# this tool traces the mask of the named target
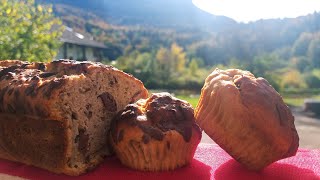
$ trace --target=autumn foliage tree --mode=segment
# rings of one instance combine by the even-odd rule
[[[281,81],[282,88],[305,88],[307,86],[303,79],[301,74],[298,70],[290,69],[290,70],[284,73],[282,77],[282,83]]]
[[[51,6],[46,7],[35,3],[34,0],[0,0],[0,59],[17,59],[31,61],[50,61],[55,57],[61,44],[59,39],[62,34],[62,30],[61,21],[54,17]]]
[[[160,76],[162,77],[165,82],[168,78],[172,76],[179,76],[184,72],[186,64],[186,55],[182,47],[175,43],[173,43],[169,49],[162,47],[157,51],[156,55],[156,59],[158,63],[160,70],[162,71]]]
[[[169,50],[165,48],[162,47],[157,51],[156,56],[158,71],[157,69],[156,74],[159,78],[162,83],[165,83],[170,78],[173,71],[172,67],[173,63],[173,62],[171,59],[171,55]]]
[[[150,52],[139,53],[138,51],[134,51],[128,55],[118,58],[113,65],[123,70],[132,74],[136,77],[143,81],[146,87],[156,89],[200,89],[206,76],[208,75],[208,71],[200,68],[198,63],[202,60],[194,58],[189,60],[184,49],[184,48],[176,43],[173,43],[167,47],[159,47],[156,51]]]
[[[182,47],[175,43],[174,42],[171,46],[170,52],[171,54],[171,60],[173,64],[173,68],[175,72],[182,73],[184,71],[186,62],[186,54],[183,49]]]

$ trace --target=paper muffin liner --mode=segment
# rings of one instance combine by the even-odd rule
[[[116,152],[117,156],[123,164],[129,167],[137,170],[146,171],[163,171],[172,170],[186,165],[190,163],[193,158],[196,148],[200,141],[201,137],[201,133],[194,130],[192,132],[192,136],[189,142],[186,142],[182,136],[177,132],[173,130],[168,131],[164,133],[165,135],[162,141],[159,141],[151,138],[148,143],[144,143],[142,139],[143,133],[139,128],[138,133],[132,136],[129,134],[125,136],[121,142],[115,143],[112,140],[112,144]],[[131,131],[127,129],[126,132]]]

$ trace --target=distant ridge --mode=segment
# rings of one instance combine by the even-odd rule
[[[246,24],[237,22],[229,18],[222,16],[216,16],[201,10],[193,4],[191,0],[117,0],[113,1],[109,0],[36,0],[37,3],[47,3],[54,4],[54,13],[61,18],[64,24],[75,29],[80,32],[89,33],[99,42],[104,42],[112,51],[107,53],[110,59],[115,59],[120,56],[136,50],[142,52],[153,52],[160,47],[168,47],[175,42],[184,48],[189,50],[189,57],[198,57],[202,59],[206,65],[219,64],[225,64],[231,59],[243,60],[247,62],[253,61],[255,56],[276,51],[275,53],[281,56],[281,58],[287,59],[293,55],[293,46],[299,43],[298,39],[303,39],[304,35],[312,34],[320,32],[320,13],[313,13],[306,16],[301,16],[296,18],[274,19],[260,20]]]
[[[235,21],[227,17],[213,15],[200,9],[193,4],[191,0],[118,0],[114,1],[104,0],[76,0],[78,1],[70,0],[38,0],[37,2],[57,4],[67,4],[96,14],[110,23],[120,25],[136,25],[166,28],[202,28],[217,31],[223,30],[224,28],[236,25]]]

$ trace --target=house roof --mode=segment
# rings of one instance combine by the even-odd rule
[[[74,44],[86,46],[102,48],[107,48],[104,44],[96,41],[91,37],[87,35],[81,34],[74,31],[73,30],[72,28],[66,27],[62,35],[61,40],[62,42]]]

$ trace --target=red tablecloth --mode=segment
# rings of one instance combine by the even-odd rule
[[[135,171],[125,167],[114,157],[108,158],[101,166],[85,175],[77,177],[71,177],[63,175],[57,175],[47,171],[17,163],[11,162],[4,160],[0,160],[0,173],[31,179],[59,180],[68,179],[75,179],[79,180],[90,179],[122,179],[126,180],[145,179],[160,179],[171,180],[188,179],[192,180],[209,179],[221,179],[225,180],[232,179],[265,179],[280,180],[284,179],[293,180],[298,179],[307,180],[320,179],[320,150],[308,150],[300,149],[295,157],[288,158],[274,163],[260,172],[252,172],[247,170],[234,160],[218,146],[214,144],[200,144],[197,150],[194,158],[192,162],[189,166],[181,168],[171,172],[154,173],[150,173]]]

